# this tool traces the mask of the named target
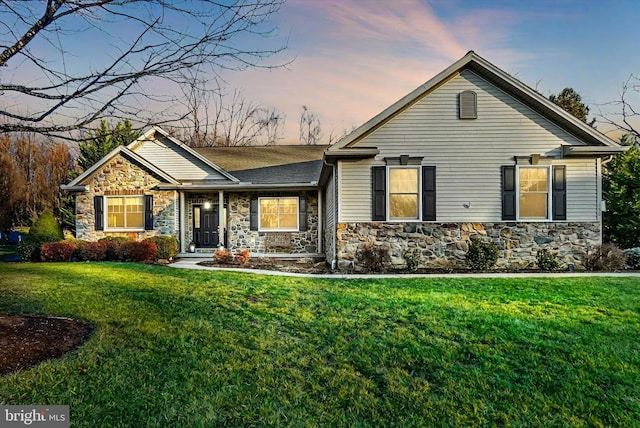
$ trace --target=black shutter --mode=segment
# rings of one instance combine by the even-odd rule
[[[372,221],[386,221],[386,166],[381,166],[379,167],[372,167]]]
[[[502,166],[502,220],[516,220],[516,179],[515,166]]]
[[[307,206],[306,193],[302,193],[299,198],[299,231],[307,231]]]
[[[567,220],[566,211],[566,166],[553,166],[552,195],[552,216],[553,220]]]
[[[144,195],[144,222],[145,230],[154,230],[153,207],[153,195]]]
[[[252,195],[250,202],[250,230],[258,230],[259,220],[258,208],[259,204],[258,195]]]
[[[422,166],[422,221],[436,221],[436,166]]]
[[[104,230],[104,210],[103,205],[104,201],[103,196],[94,196],[94,202],[95,224],[95,230]]]

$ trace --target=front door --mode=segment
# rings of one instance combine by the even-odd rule
[[[204,206],[198,205],[193,205],[193,230],[194,242],[198,248],[216,247],[219,243],[218,228],[218,213],[217,208],[215,205],[209,209],[205,209]]]

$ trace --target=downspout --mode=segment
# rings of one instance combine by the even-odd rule
[[[337,179],[336,172],[336,165],[327,163],[325,158],[323,156],[323,164],[332,167],[332,175],[334,191],[333,199],[334,201],[334,223],[332,232],[333,236],[332,242],[333,250],[333,258],[330,262],[330,268],[334,271],[337,267],[337,232],[338,210],[337,186],[336,183]]]
[[[602,173],[606,165],[614,159],[614,155],[609,155],[605,160],[601,160],[599,164],[599,175],[600,199],[599,203],[600,207],[599,208],[600,232],[599,236],[600,244],[604,243],[603,242],[603,209],[604,197],[602,183]]]

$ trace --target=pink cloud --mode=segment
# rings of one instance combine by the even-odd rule
[[[233,76],[232,85],[245,88],[248,96],[261,104],[275,106],[287,115],[287,142],[296,142],[298,135],[298,122],[302,104],[319,115],[326,137],[333,130],[350,129],[354,125],[360,125],[464,55],[468,50],[473,49],[502,66],[524,58],[523,54],[500,48],[515,20],[499,10],[471,10],[455,13],[452,21],[446,21],[439,17],[431,6],[419,0],[383,1],[351,1],[327,0],[323,1],[291,0],[282,11],[287,27],[291,30],[290,48],[286,54],[297,57],[288,69],[266,70],[254,69]]]

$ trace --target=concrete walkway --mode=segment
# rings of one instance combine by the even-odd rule
[[[565,277],[636,277],[640,278],[640,272],[613,272],[562,272],[550,273],[546,272],[534,273],[448,273],[426,274],[344,274],[340,273],[328,274],[316,274],[298,273],[256,269],[249,269],[226,267],[217,267],[197,265],[202,261],[208,261],[211,259],[195,259],[181,259],[174,263],[167,265],[174,268],[179,268],[199,270],[220,271],[226,271],[259,274],[276,276],[299,277],[343,279],[395,278],[542,278]]]

